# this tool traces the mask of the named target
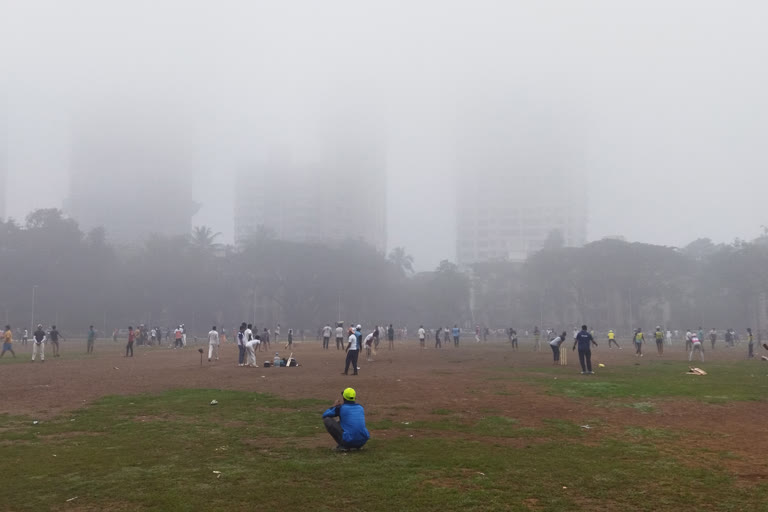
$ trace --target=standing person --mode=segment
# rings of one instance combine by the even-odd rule
[[[446,346],[448,346],[450,342],[450,329],[446,326],[443,331],[443,337],[444,335],[443,341]]]
[[[658,356],[662,356],[663,354],[664,334],[660,326],[657,326],[654,333],[654,337],[656,342]]]
[[[393,351],[394,347],[395,331],[393,327],[393,324],[390,323],[387,329],[388,349]]]
[[[87,354],[94,354],[94,348],[96,336],[96,333],[93,325],[90,324],[87,339]]]
[[[509,334],[510,342],[514,351],[517,351],[519,347],[518,346],[518,336],[516,330],[513,328],[509,328]]]
[[[475,331],[475,337],[476,343],[480,343],[480,326],[476,324]]]
[[[554,338],[549,342],[551,348],[553,353],[553,365],[559,365],[560,359],[560,348],[566,339],[567,334],[564,330],[561,335]]]
[[[33,342],[32,361],[34,362],[39,350],[40,354],[40,359],[43,363],[45,359],[45,348],[46,334],[41,323],[37,327],[37,328],[33,334]]]
[[[238,331],[237,336],[237,344],[239,352],[238,364],[239,368],[244,366],[246,349],[245,345],[246,343],[245,332],[246,328],[246,324],[242,323]]]
[[[686,332],[685,337],[685,352],[689,352],[691,348],[692,339],[693,335],[692,331],[689,328]]]
[[[274,331],[274,341],[277,343],[275,344],[279,343],[280,334],[281,332],[281,328],[280,323],[278,323]]]
[[[617,348],[622,349],[616,341],[615,338],[615,334],[613,330],[611,328],[608,333],[608,342],[609,348],[610,350],[612,348],[612,344],[616,344]]]
[[[183,347],[182,346],[182,331],[181,326],[179,326],[175,329],[174,334],[174,349]]]
[[[326,324],[323,328],[322,330],[323,344],[323,349],[328,350],[329,348],[329,343],[332,332],[332,327],[331,329],[330,325]]]
[[[443,328],[439,326],[435,333],[435,344],[434,348],[436,349],[438,348],[442,348],[441,337]]]
[[[725,334],[725,338],[726,346],[729,348],[733,347],[733,335],[731,330],[730,328],[726,330]]]
[[[420,344],[420,348],[425,349],[425,342],[426,332],[422,325],[421,325],[418,331],[419,342]]]
[[[341,322],[338,322],[335,331],[335,336],[336,346],[337,350],[343,350],[344,346],[343,331],[343,327]]]
[[[539,326],[535,326],[533,333],[534,337],[534,351],[537,352],[540,350],[540,331],[538,327]]]
[[[128,341],[126,347],[126,352],[125,357],[129,357],[128,355],[130,352],[130,357],[133,357],[133,350],[135,338],[135,332],[132,326],[129,326],[128,331]]]
[[[711,342],[711,347],[713,351],[715,349],[715,345],[717,338],[717,331],[713,328],[712,328],[709,333],[710,340]]]
[[[184,323],[180,327],[182,335],[181,340],[181,345],[182,347],[186,347],[187,343],[187,331]]]
[[[666,331],[666,344],[671,346],[672,338],[672,333],[668,328]]]
[[[264,345],[265,351],[271,350],[270,338],[270,334],[269,329],[265,327],[263,330],[262,337],[262,344]]]
[[[353,369],[353,375],[358,375],[358,366],[357,368],[358,361],[360,344],[354,331],[349,335],[348,344],[346,350],[346,355],[344,375],[348,375],[349,366],[352,365]]]
[[[208,334],[209,347],[208,354],[208,362],[211,362],[214,355],[217,362],[219,359],[219,351],[220,339],[218,331],[216,326],[213,326],[211,330]]]
[[[693,356],[696,351],[698,351],[702,362],[704,361],[704,354],[703,347],[701,341],[695,333],[691,340],[691,351],[689,355],[689,362],[692,361]]]
[[[13,334],[10,325],[6,325],[5,330],[3,334],[3,346],[2,353],[0,353],[0,357],[3,357],[6,352],[11,352],[12,356],[16,358],[15,352],[13,350],[12,346],[13,338]]]
[[[113,335],[112,336],[113,342],[117,342],[118,338],[118,330],[116,327],[113,331]]]
[[[747,328],[748,351],[748,359],[754,358],[754,337],[751,328]]]
[[[634,341],[636,349],[636,356],[643,357],[642,347],[644,340],[644,335],[641,329],[637,328],[634,335]]]
[[[157,341],[157,330],[154,328],[153,327],[150,331],[150,340],[152,345],[154,345]]]
[[[342,393],[342,400],[337,400],[335,404],[324,412],[322,416],[324,425],[337,444],[336,451],[346,451],[350,449],[361,449],[371,437],[365,424],[364,408],[356,402],[356,391],[351,388],[346,388]]]
[[[459,345],[460,336],[460,332],[461,332],[457,325],[456,323],[452,329],[452,334],[454,343],[454,347],[457,348]]]
[[[57,329],[54,324],[49,332],[49,336],[52,344],[53,353],[53,357],[60,357],[60,352],[59,337],[64,338]]]
[[[27,329],[24,329],[22,337],[22,345],[25,346],[27,345],[29,335]]]
[[[293,340],[293,329],[291,328],[289,328],[288,333],[288,341],[286,347],[286,349],[290,349],[292,348]]]
[[[598,346],[593,337],[588,331],[586,325],[583,325],[580,332],[576,336],[573,347],[575,351],[578,344],[579,351],[578,351],[580,363],[582,370],[581,374],[593,374],[591,363],[591,344]]]

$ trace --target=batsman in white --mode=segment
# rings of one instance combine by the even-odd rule
[[[46,334],[41,323],[37,327],[37,328],[33,334],[33,339],[32,362],[34,362],[37,356],[38,352],[40,353],[40,359],[43,363],[45,359],[45,350]]]
[[[208,356],[208,360],[210,363],[215,355],[215,360],[219,361],[219,349],[220,341],[219,334],[215,325],[211,330],[208,334],[209,345]]]

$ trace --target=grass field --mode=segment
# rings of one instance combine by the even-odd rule
[[[765,442],[739,452],[740,420],[752,435],[764,427],[734,417],[735,430],[709,428],[709,413],[728,418],[740,414],[753,404],[757,418],[767,419],[768,366],[736,360],[707,364],[708,377],[683,376],[681,363],[660,361],[640,366],[612,364],[594,378],[537,365],[490,366],[466,376],[447,358],[443,369],[427,381],[440,385],[462,374],[462,385],[485,390],[478,401],[471,392],[445,400],[421,399],[418,392],[382,407],[369,404],[369,425],[373,438],[361,452],[335,453],[319,418],[329,401],[316,398],[285,398],[272,393],[214,389],[180,389],[138,394],[104,396],[82,407],[40,420],[28,415],[0,415],[0,470],[4,482],[0,490],[0,507],[4,510],[356,510],[374,511],[597,510],[739,510],[768,510]],[[548,400],[557,406],[531,412],[521,405]]]

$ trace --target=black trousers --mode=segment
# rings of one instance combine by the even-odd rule
[[[583,372],[592,372],[591,355],[591,348],[583,349],[579,348],[578,352],[580,364]]]
[[[349,350],[347,353],[344,373],[348,375],[348,370],[351,363],[353,367],[353,375],[357,375],[358,373],[357,367],[359,354],[359,350]]]
[[[130,351],[130,357],[133,357],[133,348],[134,342],[128,342],[126,346],[126,356],[127,358]]]
[[[323,419],[324,425],[328,433],[329,433],[339,446],[343,446],[343,430],[340,424],[340,421],[335,418],[331,417],[327,417]]]
[[[343,338],[336,338],[336,346],[337,350],[343,349]]]
[[[328,337],[324,337],[323,340],[323,349],[328,349],[329,347],[329,342],[330,338]]]

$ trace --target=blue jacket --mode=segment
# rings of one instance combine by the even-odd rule
[[[354,402],[346,401],[341,405],[329,408],[323,414],[323,418],[339,416],[343,434],[342,438],[344,446],[354,448],[359,448],[366,444],[370,437],[365,425],[365,419],[363,406]]]

